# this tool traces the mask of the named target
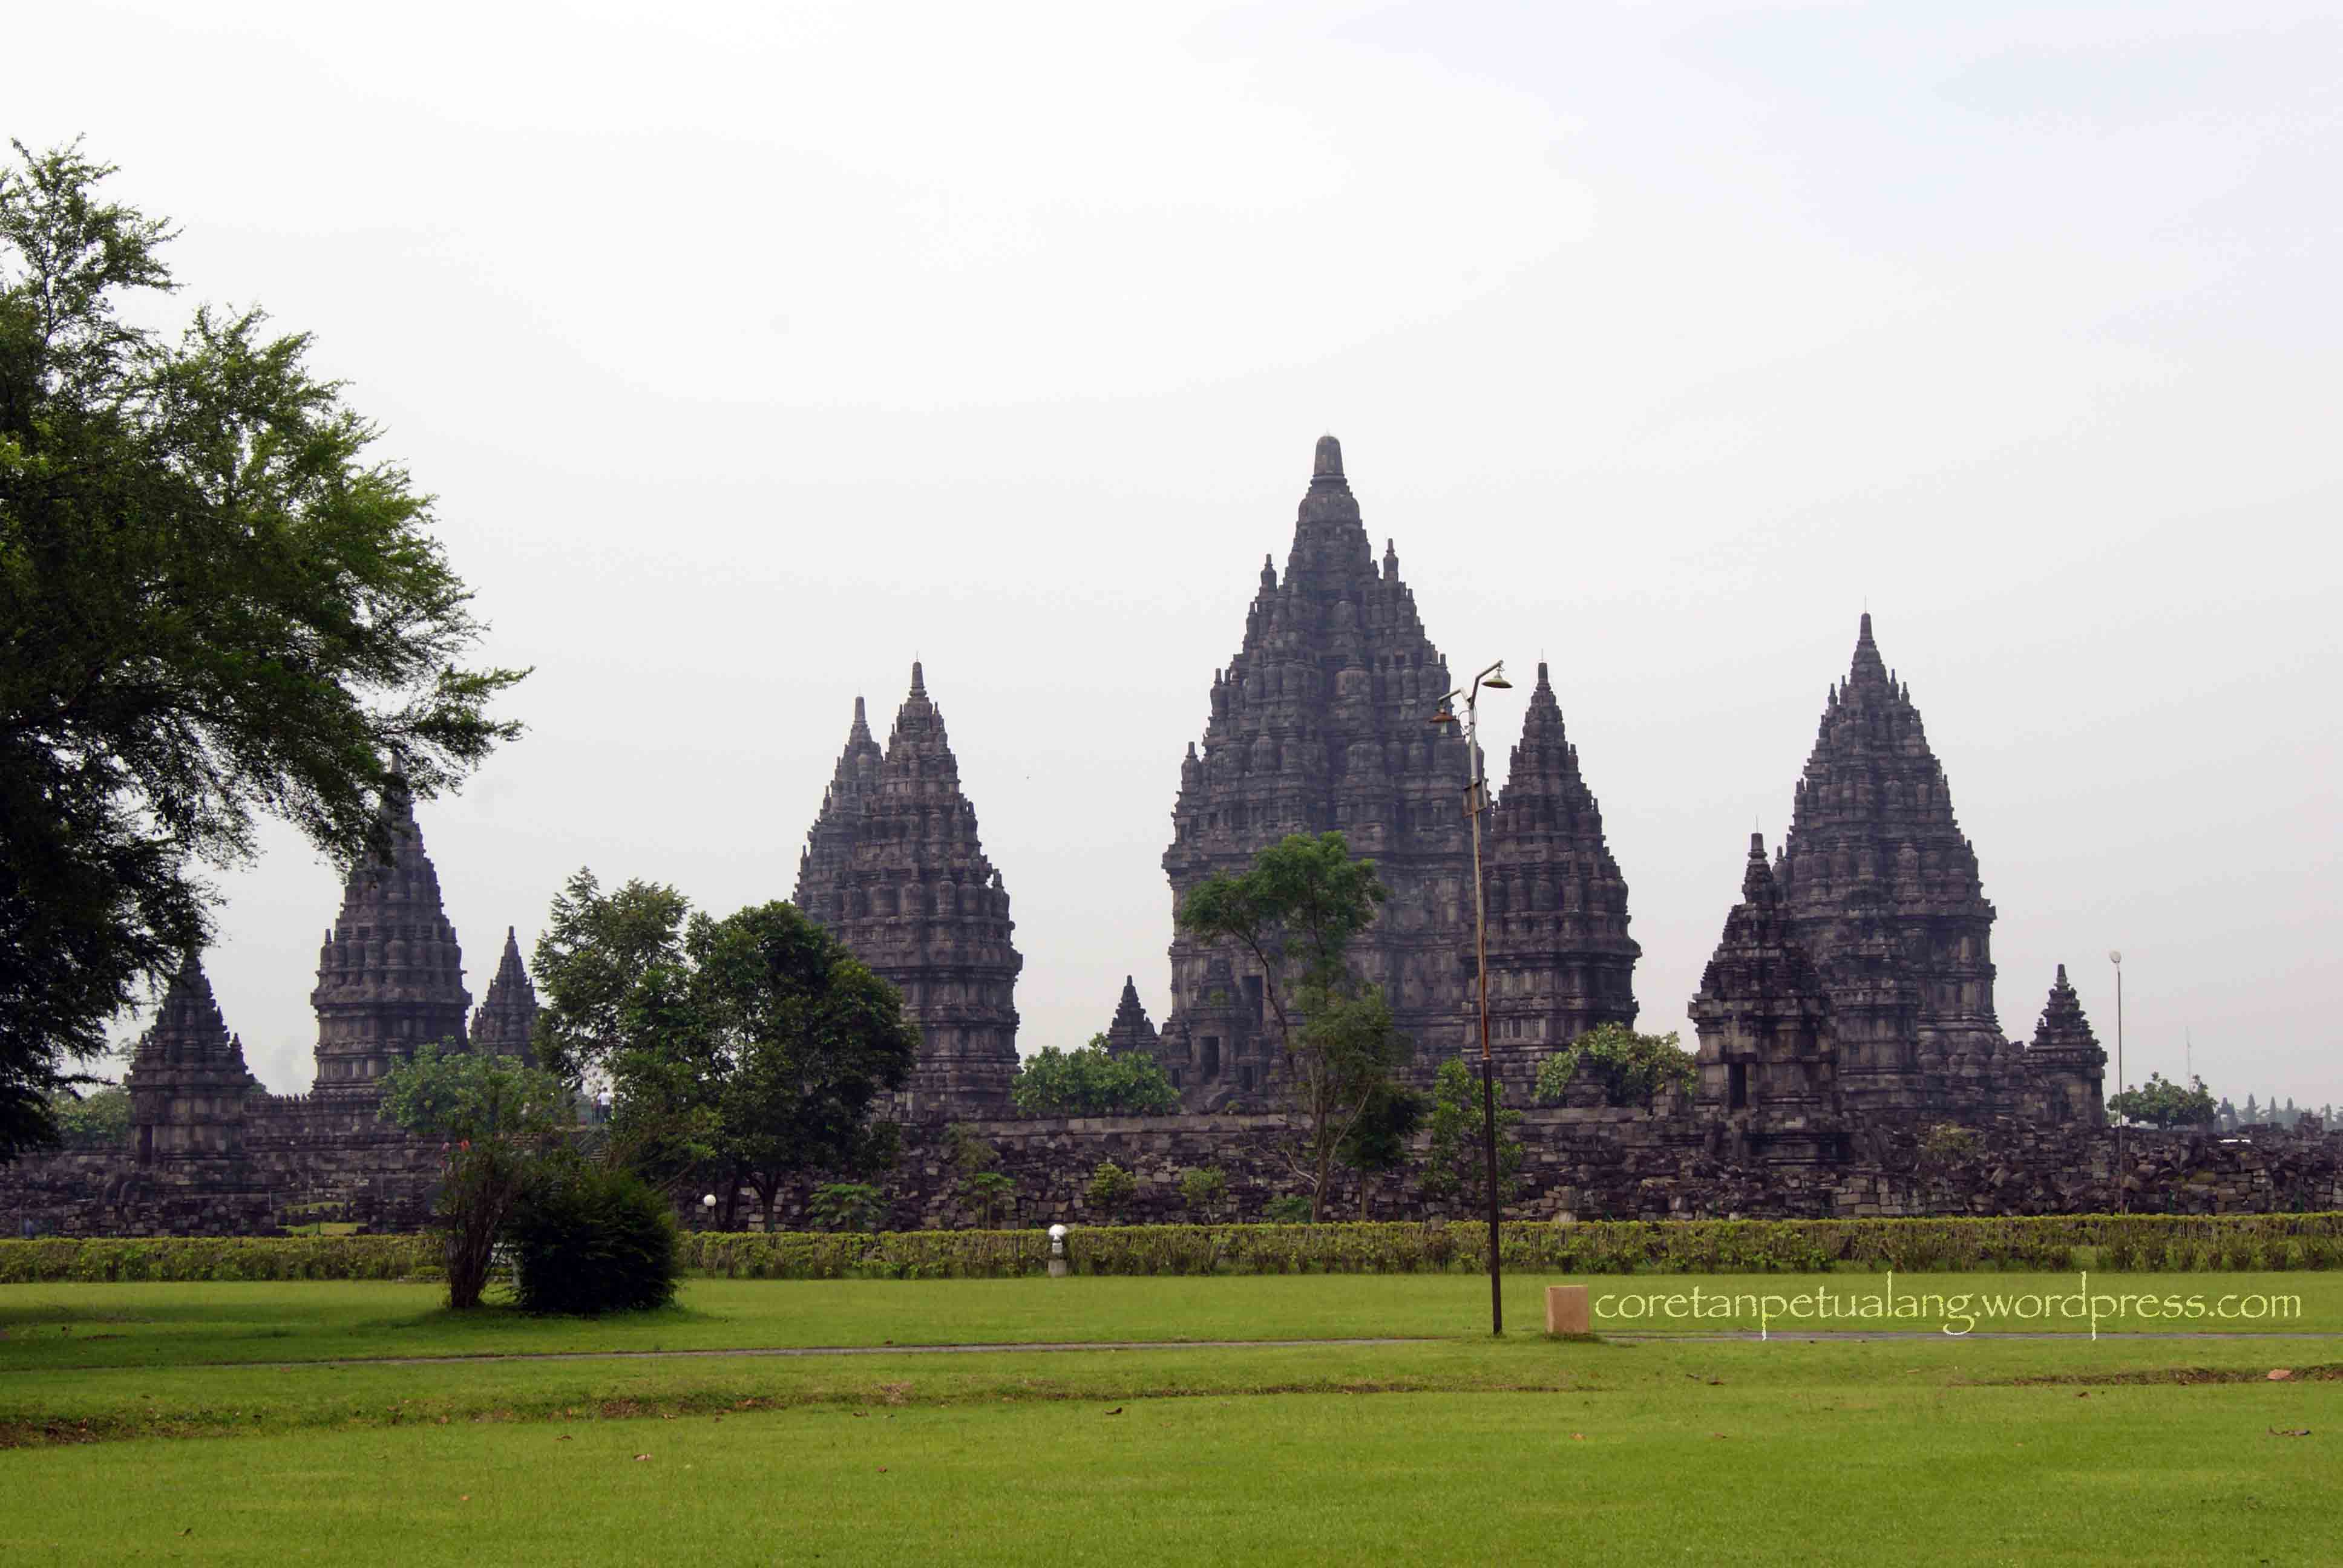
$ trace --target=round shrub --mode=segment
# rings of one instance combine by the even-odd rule
[[[527,1312],[583,1315],[659,1307],[672,1302],[679,1276],[678,1228],[669,1206],[657,1191],[633,1174],[580,1164],[537,1183],[522,1201],[508,1227],[518,1266],[518,1303]]]

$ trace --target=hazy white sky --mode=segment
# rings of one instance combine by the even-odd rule
[[[1235,650],[1262,553],[1283,556],[1315,437],[1338,433],[1373,535],[1393,538],[1433,635],[1456,667],[1546,657],[1631,891],[1644,1026],[1677,1029],[1737,887],[1752,822],[1779,836],[1823,701],[1868,602],[1885,657],[1912,685],[1995,901],[2004,1032],[2027,1039],[2057,961],[2113,1046],[2108,948],[2124,950],[2129,1076],[2180,1070],[2185,1036],[2217,1094],[2343,1099],[2338,863],[2338,484],[2343,29],[2329,4],[908,5],[271,6],[173,2],[49,7],[10,20],[14,70],[2,129],[38,147],[85,133],[126,199],[179,218],[182,299],[265,303],[438,498],[441,534],[496,630],[483,658],[538,667],[509,705],[530,734],[422,819],[478,996],[508,923],[528,942],[569,870],[670,879],[712,910],[783,896],[860,691],[882,734],[920,655],[1017,915],[1025,1050],[1102,1029],[1127,970],[1161,1019],[1171,903],[1160,867],[1183,746],[1202,731],[1212,668]],[[306,1087],[315,1026],[306,1000],[339,879],[287,832],[229,876],[215,986],[271,1089]],[[1499,707],[1488,739],[1502,758],[1519,717]]]

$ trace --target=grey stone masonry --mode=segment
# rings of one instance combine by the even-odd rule
[[[2063,964],[2059,964],[2032,1042],[2024,1054],[2027,1089],[2022,1113],[2034,1123],[2056,1125],[2076,1122],[2093,1127],[2105,1125],[2104,1077],[2107,1056],[2094,1035]]]
[[[319,1019],[313,1095],[325,1099],[377,1099],[378,1079],[427,1041],[465,1041],[470,998],[463,984],[461,950],[445,912],[436,869],[425,849],[407,790],[396,782],[385,802],[392,849],[387,859],[367,860],[354,869],[347,883],[340,912],[324,940],[312,1001]]]
[[[1982,893],[1977,858],[1955,819],[1947,780],[1930,747],[1908,689],[1885,666],[1864,614],[1848,678],[1830,692],[1809,759],[1795,791],[1793,819],[1776,871],[1790,927],[1849,1016],[1850,1041],[1863,1046],[1841,1062],[1840,1081],[1849,1109],[1872,1115],[1915,1111],[1978,1115],[1996,1110],[1995,1079],[2006,1071],[1994,1000],[1990,935],[1996,910]]]
[[[133,1143],[137,1169],[191,1181],[227,1180],[242,1152],[246,1101],[260,1087],[248,1069],[239,1039],[229,1033],[199,960],[191,954],[168,985],[155,1020],[137,1043],[125,1083],[131,1099]]]
[[[1641,949],[1628,935],[1627,885],[1604,839],[1600,807],[1581,776],[1576,747],[1569,742],[1546,663],[1541,660],[1519,742],[1485,837],[1484,869],[1493,1055],[1506,1083],[1526,1101],[1540,1060],[1604,1022],[1633,1025],[1637,1014],[1633,974]]]
[[[1011,940],[1011,902],[1000,872],[983,854],[974,807],[963,792],[940,711],[926,690],[922,667],[913,663],[910,686],[876,770],[867,769],[860,719],[810,842],[800,893],[829,904],[829,913],[799,904],[870,968],[901,991],[907,1015],[921,1030],[922,1047],[898,1112],[912,1120],[1005,1112],[1018,1061],[1014,988],[1022,961]],[[849,803],[859,803],[850,843],[841,830]],[[853,788],[840,793],[850,769]]]
[[[1842,1151],[1845,1131],[1836,1084],[1836,1056],[1821,977],[1790,929],[1760,834],[1752,833],[1740,903],[1733,910],[1689,1010],[1698,1033],[1696,1107],[1709,1125],[1709,1142],[1735,1161],[1802,1165],[1835,1161]]]
[[[525,1061],[534,1062],[533,1032],[538,1010],[538,1000],[520,952],[515,930],[510,926],[498,968],[480,1006],[473,1012],[469,1040],[473,1050],[518,1057]]]
[[[1342,830],[1353,852],[1372,859],[1391,896],[1375,923],[1352,946],[1353,966],[1365,982],[1382,987],[1414,1053],[1409,1076],[1420,1082],[1471,1040],[1472,856],[1462,800],[1467,757],[1456,726],[1430,723],[1453,681],[1444,658],[1430,639],[1389,540],[1378,566],[1334,437],[1319,440],[1282,576],[1265,559],[1237,656],[1213,676],[1204,741],[1184,757],[1164,867],[1176,905],[1210,876],[1244,871],[1257,852],[1290,834]],[[1549,687],[1536,730],[1526,739],[1512,797],[1523,839],[1507,846],[1502,812],[1484,823],[1506,900],[1503,983],[1509,1034],[1634,1014],[1630,976],[1635,948],[1624,936],[1625,886],[1602,844],[1599,818],[1577,772]],[[1233,952],[1175,932],[1170,947],[1172,1005],[1157,1050],[1191,1110],[1212,1111],[1272,1104],[1280,1049],[1258,967]]]

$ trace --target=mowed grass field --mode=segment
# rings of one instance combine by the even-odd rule
[[[675,1311],[600,1322],[441,1312],[434,1287],[352,1283],[47,1285],[0,1289],[0,1563],[1101,1563],[1558,1561],[1706,1563],[2322,1563],[2343,1561],[2343,1275],[2093,1276],[2093,1292],[2298,1298],[2288,1321],[2203,1322],[2224,1337],[2162,1338],[2052,1320],[2013,1324],[2034,1337],[1917,1332],[1874,1340],[1668,1335],[1557,1342],[1539,1333],[1539,1279],[1510,1281],[1508,1339],[1488,1340],[1486,1282],[1466,1275],[812,1282],[689,1281]],[[1882,1275],[1599,1279],[1597,1292],[1875,1293]],[[1896,1294],[2074,1293],[2074,1276],[1899,1276]],[[1126,1352],[910,1353],[911,1344],[1145,1341]],[[1179,1342],[1345,1337],[1411,1342],[1211,1348]],[[793,1356],[672,1353],[849,1344],[876,1354]]]

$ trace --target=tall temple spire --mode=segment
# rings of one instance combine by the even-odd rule
[[[456,934],[446,918],[436,869],[426,852],[408,789],[396,784],[385,793],[383,809],[390,843],[387,856],[362,858],[347,880],[341,910],[321,949],[317,984],[311,996],[320,1021],[314,1093],[328,1097],[374,1097],[378,1079],[427,1041],[463,1041],[471,998],[462,983],[462,957]]]
[[[865,778],[856,759],[860,812],[852,835],[825,841],[845,853],[814,879],[829,884],[828,911],[799,901],[863,962],[902,992],[907,1016],[922,1030],[922,1046],[901,1110],[914,1119],[998,1113],[1008,1109],[1008,1086],[1018,1066],[1014,985],[1022,962],[1012,944],[1009,894],[981,847],[975,809],[963,792],[940,710],[927,692],[922,668],[915,661],[910,689],[896,716],[885,753]],[[808,864],[824,830],[817,822]]]
[[[1632,980],[1640,949],[1628,934],[1628,887],[1605,840],[1599,806],[1582,777],[1546,663],[1542,659],[1503,789],[1489,823],[1484,885],[1488,911],[1493,1040],[1509,1083],[1529,1092],[1538,1060],[1603,1023],[1633,1024],[1637,1013]]]
[[[1878,1040],[1877,1079],[1851,1071],[1844,1082],[1852,1106],[1888,1110],[1913,1087],[1903,1080],[1917,1073],[1961,1102],[1942,1109],[1986,1111],[1993,1063],[2003,1047],[1994,1008],[1990,936],[1995,909],[1983,896],[1976,856],[1956,823],[1945,775],[1928,744],[1920,716],[1887,669],[1865,612],[1847,678],[1826,705],[1795,800],[1780,873],[1785,909],[1801,940],[1835,988],[1858,972],[1880,1008],[1901,1007],[1893,980],[1916,985],[1908,1067],[1896,1065],[1885,1037]],[[1885,962],[1852,962],[1859,948]],[[1867,1102],[1875,1090],[1888,1101]]]
[[[534,1062],[533,1031],[539,1004],[519,950],[515,929],[510,926],[498,968],[483,1000],[472,1018],[470,1040],[473,1050],[516,1057]]]
[[[1136,1051],[1154,1052],[1160,1038],[1137,992],[1134,977],[1127,975],[1115,1013],[1105,1034],[1110,1054],[1120,1055]]]
[[[1256,852],[1292,832],[1343,831],[1354,854],[1372,856],[1391,897],[1383,914],[1353,945],[1361,977],[1383,986],[1416,1051],[1420,1077],[1464,1043],[1466,1012],[1459,953],[1468,942],[1471,857],[1458,798],[1466,755],[1454,728],[1427,726],[1439,698],[1454,684],[1401,574],[1394,539],[1377,558],[1349,483],[1341,444],[1330,435],[1317,442],[1284,572],[1262,585],[1244,614],[1242,647],[1211,682],[1202,745],[1182,761],[1172,840],[1162,861],[1176,900],[1212,874],[1243,871]],[[1192,1110],[1263,1101],[1282,1064],[1258,969],[1174,931],[1171,948],[1172,1010],[1162,1025],[1158,1053]],[[1624,900],[1562,893],[1616,876],[1605,859],[1567,871],[1535,856],[1600,842],[1599,819],[1564,741],[1554,750],[1534,746],[1538,784],[1523,783],[1523,816],[1554,823],[1550,849],[1524,851],[1522,954],[1562,1003],[1549,1031],[1593,989],[1614,1013],[1634,1010],[1600,960],[1565,982],[1557,977],[1581,950],[1564,930],[1624,930]]]
[[[809,918],[834,930],[841,916],[838,905],[841,875],[858,839],[870,799],[875,793],[883,754],[870,729],[863,697],[857,696],[850,732],[802,852],[793,902]]]
[[[1831,1159],[1844,1132],[1836,1121],[1835,1056],[1830,1034],[1830,1006],[1820,974],[1785,917],[1760,833],[1753,833],[1744,869],[1743,900],[1732,911],[1689,1010],[1698,1035],[1696,1101],[1704,1113],[1731,1124],[1737,1147],[1729,1152],[1775,1163],[1806,1164]]]
[[[240,1153],[245,1098],[261,1088],[248,1069],[240,1040],[229,1033],[198,956],[191,951],[167,986],[154,1021],[136,1044],[126,1080],[138,1163],[141,1167],[195,1175]]]
[[[2024,1053],[2030,1119],[2055,1124],[2073,1122],[2094,1127],[2105,1125],[2104,1079],[2107,1058],[2087,1020],[2062,962],[2057,969],[2032,1042]]]

